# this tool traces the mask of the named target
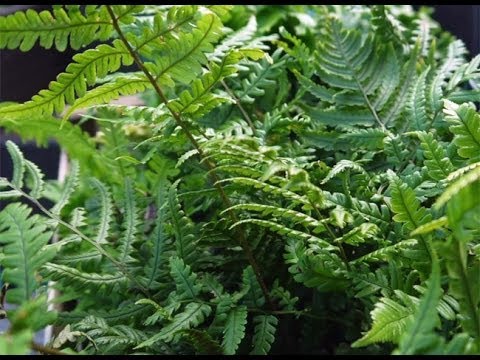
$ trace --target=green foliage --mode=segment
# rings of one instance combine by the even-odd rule
[[[429,10],[397,5],[284,5],[280,6],[160,5],[55,5],[52,11],[29,10],[0,18],[0,49],[30,50],[34,44],[62,51],[69,47],[79,50],[63,73],[26,103],[0,103],[0,127],[41,145],[54,138],[69,157],[68,175],[62,183],[44,178],[41,170],[11,141],[5,143],[14,168],[11,178],[0,178],[0,197],[7,205],[0,212],[0,254],[2,283],[6,301],[19,306],[6,312],[11,324],[0,340],[0,353],[28,354],[34,333],[48,325],[66,326],[44,351],[100,355],[149,354],[358,354],[400,354],[476,354],[480,352],[479,240],[480,146],[478,92],[480,56],[469,60],[465,45],[445,32],[430,18]],[[98,131],[92,138],[68,118],[81,108],[86,112],[81,121],[95,119]],[[136,95],[145,103],[141,106],[111,104],[123,95]],[[54,300],[65,307],[59,312],[47,310],[53,287],[61,294]]]

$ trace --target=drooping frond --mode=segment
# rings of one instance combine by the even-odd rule
[[[111,45],[101,44],[94,49],[90,49],[73,57],[74,62],[68,65],[64,73],[58,75],[56,81],[51,82],[48,89],[42,90],[29,101],[23,104],[6,107],[0,110],[0,114],[7,116],[14,117],[25,116],[31,113],[38,115],[51,115],[54,113],[61,113],[67,104],[74,104],[75,100],[82,97],[86,94],[87,87],[94,85],[97,79],[105,77],[109,73],[114,72],[119,69],[122,65],[127,66],[132,64],[133,60],[125,46],[121,41],[117,39]]]
[[[23,188],[25,168],[26,167],[25,160],[22,153],[16,144],[11,141],[7,141],[6,146],[11,158],[13,166],[13,172],[11,181],[12,185],[19,189]]]

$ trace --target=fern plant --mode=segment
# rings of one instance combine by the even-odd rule
[[[29,349],[52,354],[266,354],[289,353],[349,354],[476,354],[480,352],[480,322],[478,289],[480,208],[476,196],[480,190],[478,90],[473,86],[479,77],[480,56],[469,59],[464,44],[439,28],[425,8],[415,12],[408,6],[305,6],[88,5],[84,7],[73,5],[36,13],[33,9],[0,18],[0,48],[27,50],[36,44],[61,51],[68,47],[79,50],[63,73],[26,103],[0,105],[0,127],[41,144],[53,136],[70,157],[69,177],[61,184],[48,179],[11,141],[6,144],[14,169],[11,178],[0,178],[0,197],[10,202],[0,213],[1,266],[6,301],[20,306],[6,312],[11,324],[0,344],[1,353],[27,353]],[[97,135],[91,138],[67,119],[79,108],[98,123]],[[32,334],[50,323],[62,328],[48,344],[32,343]],[[111,101],[125,95],[141,95],[144,106],[112,105]],[[51,287],[59,291],[52,311]]]

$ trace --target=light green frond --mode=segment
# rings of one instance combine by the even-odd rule
[[[104,41],[111,37],[113,32],[113,28],[105,6],[99,6],[95,10],[86,16],[81,13],[79,9],[72,9],[54,8],[52,12],[45,10],[38,13],[35,10],[29,9],[25,12],[19,11],[5,17],[0,17],[0,48],[14,49],[18,48],[22,51],[28,51],[38,42],[40,46],[48,49],[54,46],[58,51],[64,51],[69,44],[75,51],[81,47],[89,44],[96,40]],[[135,9],[127,9],[130,12]]]
[[[17,145],[11,141],[6,142],[7,151],[9,152],[13,165],[13,172],[11,182],[13,186],[20,190],[23,186],[24,180],[25,166],[26,168],[25,160],[22,153]]]
[[[93,106],[93,105],[104,104],[108,103],[113,100],[117,99],[121,96],[137,94],[152,86],[141,71],[136,73],[131,73],[122,75],[107,83],[99,86],[87,92],[80,98],[75,101],[63,117],[63,122],[76,110]]]

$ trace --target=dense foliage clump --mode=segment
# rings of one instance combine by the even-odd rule
[[[0,18],[0,48],[28,51],[36,44],[61,51],[69,47],[80,50],[56,80],[24,104],[0,104],[0,126],[40,145],[53,137],[70,157],[69,175],[63,183],[45,179],[40,169],[26,158],[13,142],[6,143],[14,166],[12,179],[0,178],[0,197],[10,202],[0,214],[2,283],[9,283],[5,301],[19,306],[6,312],[12,327],[0,338],[0,353],[26,353],[31,348],[49,353],[114,354],[256,354],[297,353],[340,354],[480,354],[480,200],[480,116],[474,104],[480,99],[480,55],[470,59],[463,43],[441,30],[425,9],[415,12],[408,6],[213,6],[67,5],[40,12],[29,10]],[[79,108],[98,123],[97,136],[90,137],[67,119]],[[51,324],[64,328],[43,348],[31,343],[33,333]],[[111,101],[123,95],[141,95],[144,106],[111,105]],[[52,286],[57,290],[56,307],[48,306]]]

